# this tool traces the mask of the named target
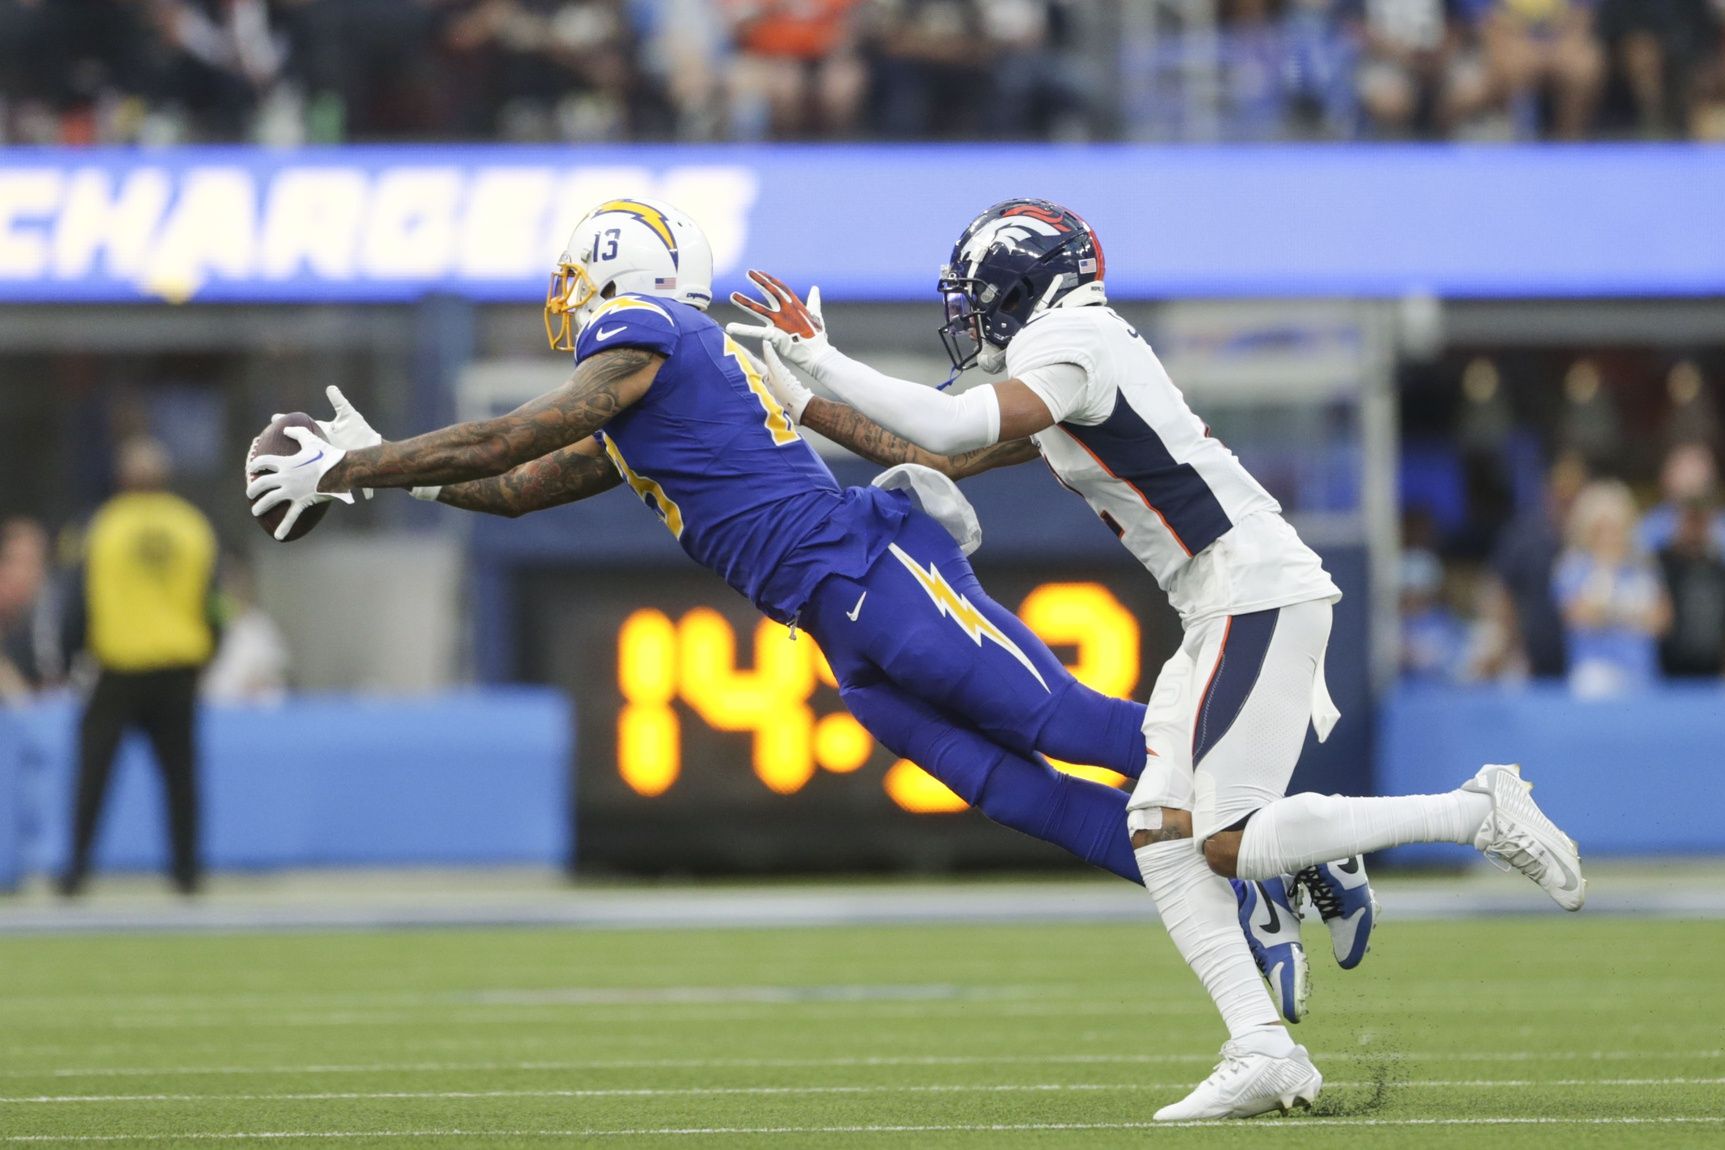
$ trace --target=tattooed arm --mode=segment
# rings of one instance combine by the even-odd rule
[[[349,451],[319,482],[322,491],[346,491],[361,487],[401,487],[451,485],[495,477],[591,437],[594,432],[644,395],[665,357],[640,348],[619,347],[595,354],[580,362],[571,378],[561,387],[498,418],[459,424],[410,439]]]
[[[801,424],[827,437],[867,459],[885,466],[914,463],[930,467],[957,480],[999,467],[1014,465],[1036,458],[1040,452],[1029,439],[1016,439],[952,455],[944,455],[926,450],[891,432],[853,407],[817,396],[808,402],[801,415]]]
[[[503,475],[444,486],[437,501],[462,509],[514,518],[524,514],[590,497],[617,486],[622,479],[596,439],[591,438],[518,466]]]

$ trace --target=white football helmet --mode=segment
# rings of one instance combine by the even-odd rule
[[[587,214],[575,228],[552,276],[544,309],[547,335],[554,351],[573,351],[575,340],[602,303],[618,294],[631,293],[673,299],[705,311],[712,299],[713,259],[709,242],[693,220],[667,203],[644,198],[606,200]]]

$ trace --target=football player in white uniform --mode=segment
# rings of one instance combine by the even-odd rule
[[[733,324],[730,332],[762,338],[772,386],[797,421],[882,464],[919,463],[955,478],[1042,456],[1062,484],[1082,496],[1165,590],[1186,628],[1182,646],[1163,668],[1151,695],[1145,731],[1151,757],[1128,806],[1128,827],[1144,881],[1178,950],[1214,1000],[1230,1033],[1215,1072],[1182,1100],[1157,1111],[1157,1119],[1242,1117],[1311,1103],[1323,1077],[1274,1015],[1239,925],[1251,927],[1252,897],[1270,898],[1297,874],[1330,925],[1339,962],[1358,962],[1375,910],[1357,862],[1361,853],[1413,842],[1465,842],[1531,878],[1565,909],[1579,910],[1586,895],[1577,848],[1533,803],[1516,766],[1487,765],[1454,792],[1383,798],[1285,793],[1310,723],[1322,739],[1339,717],[1324,687],[1323,664],[1338,590],[1271,497],[1193,413],[1141,335],[1105,303],[1103,253],[1092,229],[1074,213],[1049,201],[1018,199],[991,206],[964,229],[939,282],[948,314],[941,333],[957,372],[975,363],[1011,378],[956,394],[889,377],[843,355],[827,341],[816,288],[806,304],[770,275],[751,273],[765,301],[733,294],[762,324]],[[781,357],[807,372],[841,403],[815,396],[782,366]],[[1237,902],[1226,878],[1252,879]]]

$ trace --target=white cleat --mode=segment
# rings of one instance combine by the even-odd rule
[[[1487,764],[1460,789],[1489,797],[1492,811],[1474,837],[1474,846],[1502,870],[1516,869],[1531,879],[1562,907],[1572,912],[1583,908],[1587,883],[1582,875],[1578,845],[1561,831],[1530,798],[1531,785],[1521,778],[1519,766]]]
[[[1157,1110],[1153,1118],[1158,1121],[1183,1121],[1253,1117],[1274,1111],[1285,1114],[1295,1109],[1309,1108],[1321,1091],[1323,1079],[1303,1046],[1295,1045],[1287,1055],[1278,1056],[1252,1051],[1239,1039],[1223,1045],[1222,1060],[1211,1074],[1183,1100]]]

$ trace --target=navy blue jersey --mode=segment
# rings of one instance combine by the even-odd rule
[[[826,465],[801,437],[741,348],[710,318],[690,306],[666,299],[624,294],[605,304],[577,337],[575,360],[615,347],[644,348],[666,357],[646,395],[611,421],[598,437],[627,484],[656,512],[692,559],[716,572],[768,616],[782,622],[792,620],[820,581],[832,574],[861,575],[886,548],[910,510],[906,497],[869,488],[841,489]]]

